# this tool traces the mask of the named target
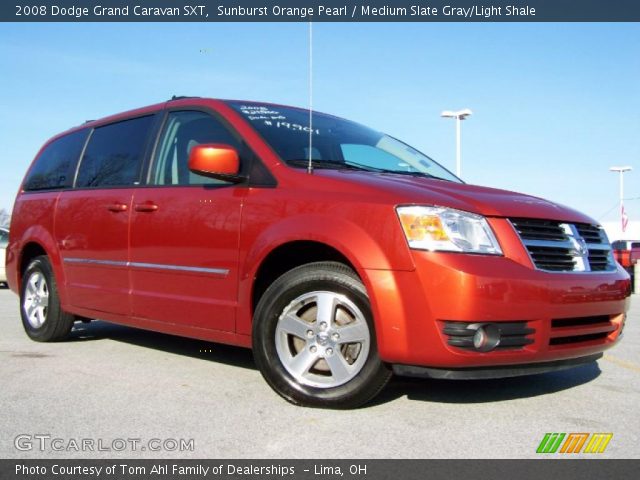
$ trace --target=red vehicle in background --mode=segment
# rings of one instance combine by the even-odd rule
[[[626,269],[632,268],[636,263],[640,262],[640,240],[617,240],[612,243],[612,248],[614,253],[614,257],[619,264]]]
[[[636,265],[640,263],[640,240],[617,240],[612,243],[612,246],[614,257],[619,264],[628,272],[631,278],[632,288],[636,292],[637,282],[638,280],[634,270]]]
[[[6,260],[8,286],[20,296],[21,321],[28,336],[36,341],[59,341],[67,337],[76,321],[97,318],[134,327],[252,348],[257,366],[273,389],[293,404],[339,408],[355,407],[375,397],[393,374],[452,379],[481,379],[547,372],[592,362],[619,340],[629,306],[630,276],[615,262],[607,235],[595,220],[579,212],[536,197],[467,184],[427,156],[391,136],[333,116],[305,110],[267,103],[182,98],[83,124],[57,136],[45,144],[28,171],[15,201]]]

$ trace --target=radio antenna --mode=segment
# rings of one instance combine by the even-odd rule
[[[313,142],[313,57],[313,33],[312,22],[310,21],[308,25],[309,40],[308,38],[309,50],[308,54],[309,60],[309,70],[308,74],[309,80],[309,129],[308,162],[308,166],[307,170],[308,174],[313,174],[313,156],[312,152]]]

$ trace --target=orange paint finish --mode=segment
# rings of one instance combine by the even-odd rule
[[[222,100],[182,99],[103,119],[71,130],[92,129],[131,117],[152,114],[159,118],[147,145],[155,145],[168,111],[196,110],[214,113],[239,137],[273,179],[271,184],[232,183],[214,188],[210,185],[153,185],[144,171],[138,188],[70,189],[41,192],[20,191],[16,200],[7,259],[8,284],[18,293],[23,257],[34,244],[51,258],[64,309],[73,313],[159,331],[245,346],[250,346],[257,276],[272,252],[302,242],[322,246],[353,267],[366,288],[373,313],[378,350],[383,362],[448,368],[532,363],[581,357],[606,350],[617,341],[629,303],[629,276],[620,268],[611,272],[553,273],[537,270],[509,218],[549,219],[584,224],[596,223],[586,215],[539,199],[505,191],[427,178],[350,170],[318,169],[310,176],[305,169],[288,166],[240,114]],[[484,216],[499,243],[503,255],[424,251],[409,248],[395,208],[404,205],[442,206]],[[442,329],[446,321],[471,322],[527,322],[535,331],[532,343],[520,349],[478,352],[450,346]],[[191,149],[189,169],[234,177],[244,169],[237,150],[226,144],[200,144]],[[613,330],[588,330],[593,334],[609,333],[607,337],[575,344],[550,344],[551,338],[563,338],[562,329],[552,332],[554,319],[609,317]],[[147,147],[144,166],[153,165],[152,148]],[[588,331],[574,327],[564,332],[573,334]]]
[[[531,268],[505,257],[475,256],[453,253],[414,252],[415,272],[366,272],[373,280],[372,289],[375,293],[372,303],[377,318],[384,318],[377,325],[381,356],[390,363],[434,366],[444,368],[458,368],[471,365],[479,366],[551,361],[588,355],[612,347],[620,332],[622,313],[629,308],[628,281],[622,270],[614,274],[595,274],[581,280],[578,288],[574,273],[560,274],[550,280],[545,272],[532,272]],[[485,322],[504,322],[525,321],[537,331],[533,335],[534,343],[521,350],[509,350],[481,353],[463,350],[447,345],[442,330],[444,321]],[[591,317],[600,315],[611,317],[611,335],[602,341],[557,347],[549,347],[549,340],[553,335],[550,326],[553,319]],[[596,333],[598,328],[587,331],[577,328],[573,333]]]
[[[212,144],[206,144],[204,145],[197,145],[192,148],[189,159],[189,169],[194,172],[202,172],[206,174],[214,174],[224,176],[233,176],[237,175],[239,171],[240,163],[237,151],[228,145]]]

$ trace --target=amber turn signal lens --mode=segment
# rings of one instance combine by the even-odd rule
[[[425,239],[429,239],[437,241],[445,241],[450,239],[445,231],[441,221],[439,217],[435,215],[418,215],[407,213],[400,213],[399,216],[407,239],[411,241],[420,241]]]

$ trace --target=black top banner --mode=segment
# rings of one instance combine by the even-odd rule
[[[17,0],[0,4],[0,22],[257,22],[483,22],[640,22],[640,0],[523,0],[498,1],[438,0],[319,0],[277,0],[269,2],[250,0],[130,0]]]

